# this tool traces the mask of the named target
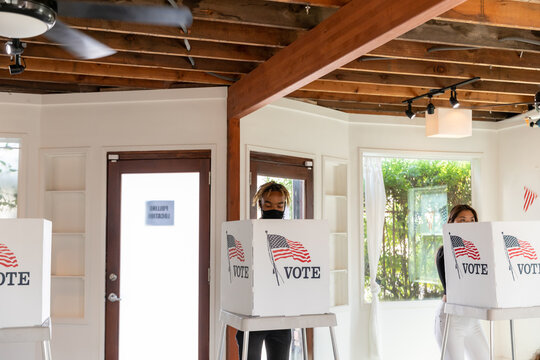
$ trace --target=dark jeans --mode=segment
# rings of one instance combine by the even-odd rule
[[[289,358],[290,345],[291,341],[291,332],[290,328],[285,330],[255,331],[249,333],[248,360],[260,360],[261,358],[262,345],[264,340],[267,354],[267,360],[288,360]],[[239,348],[239,352],[240,360],[242,360],[243,340],[244,332],[238,330],[236,337]]]

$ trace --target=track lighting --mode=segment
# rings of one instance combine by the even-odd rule
[[[9,65],[9,71],[10,75],[15,75],[23,73],[25,69],[25,65],[22,64],[22,58],[20,54],[16,54],[18,55],[15,55],[15,64]]]
[[[429,96],[429,104],[427,106],[426,110],[427,114],[433,115],[435,111],[435,107],[432,103],[431,100],[432,96]]]
[[[446,90],[451,90],[450,103],[453,109],[459,108],[460,104],[457,99],[456,88],[465,85],[478,81],[481,77],[475,77],[470,79],[454,84],[444,87],[437,89],[433,89],[426,93],[412,98],[407,99],[402,101],[403,104],[408,103],[408,108],[405,113],[411,119],[416,115],[412,112],[411,107],[413,101],[426,97],[430,98],[428,106],[427,104],[426,113],[432,116],[435,112],[435,107],[431,101],[432,97],[445,93]],[[535,96],[538,98],[537,103],[537,107],[540,108],[540,92]]]
[[[457,100],[457,96],[455,88],[452,88],[451,93],[451,95],[449,101],[452,107],[453,108],[455,109],[459,107],[460,105],[459,101]]]
[[[412,111],[412,102],[408,102],[408,108],[405,112],[406,115],[412,120],[416,115],[417,114]]]

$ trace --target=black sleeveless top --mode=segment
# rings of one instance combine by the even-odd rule
[[[436,254],[436,265],[440,280],[444,289],[444,294],[446,294],[446,283],[445,274],[444,255],[443,246],[441,246],[438,250]]]

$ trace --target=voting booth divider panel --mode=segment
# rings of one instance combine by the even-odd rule
[[[51,260],[51,235],[52,227],[50,221],[42,219],[0,219],[0,328],[23,327],[41,326],[50,316]]]
[[[328,313],[330,304],[329,289],[329,231],[327,221],[317,220],[246,220],[242,221],[225,222],[222,227],[221,288],[221,308],[226,311],[249,316],[292,316],[308,314],[321,314]]]
[[[445,267],[448,303],[483,308],[508,308],[540,306],[540,262],[538,257],[540,249],[540,221],[528,222],[490,222],[451,224],[447,224],[443,226]]]

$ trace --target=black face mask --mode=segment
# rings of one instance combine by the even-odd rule
[[[283,219],[284,213],[284,211],[282,211],[273,209],[271,210],[262,210],[262,219]]]

